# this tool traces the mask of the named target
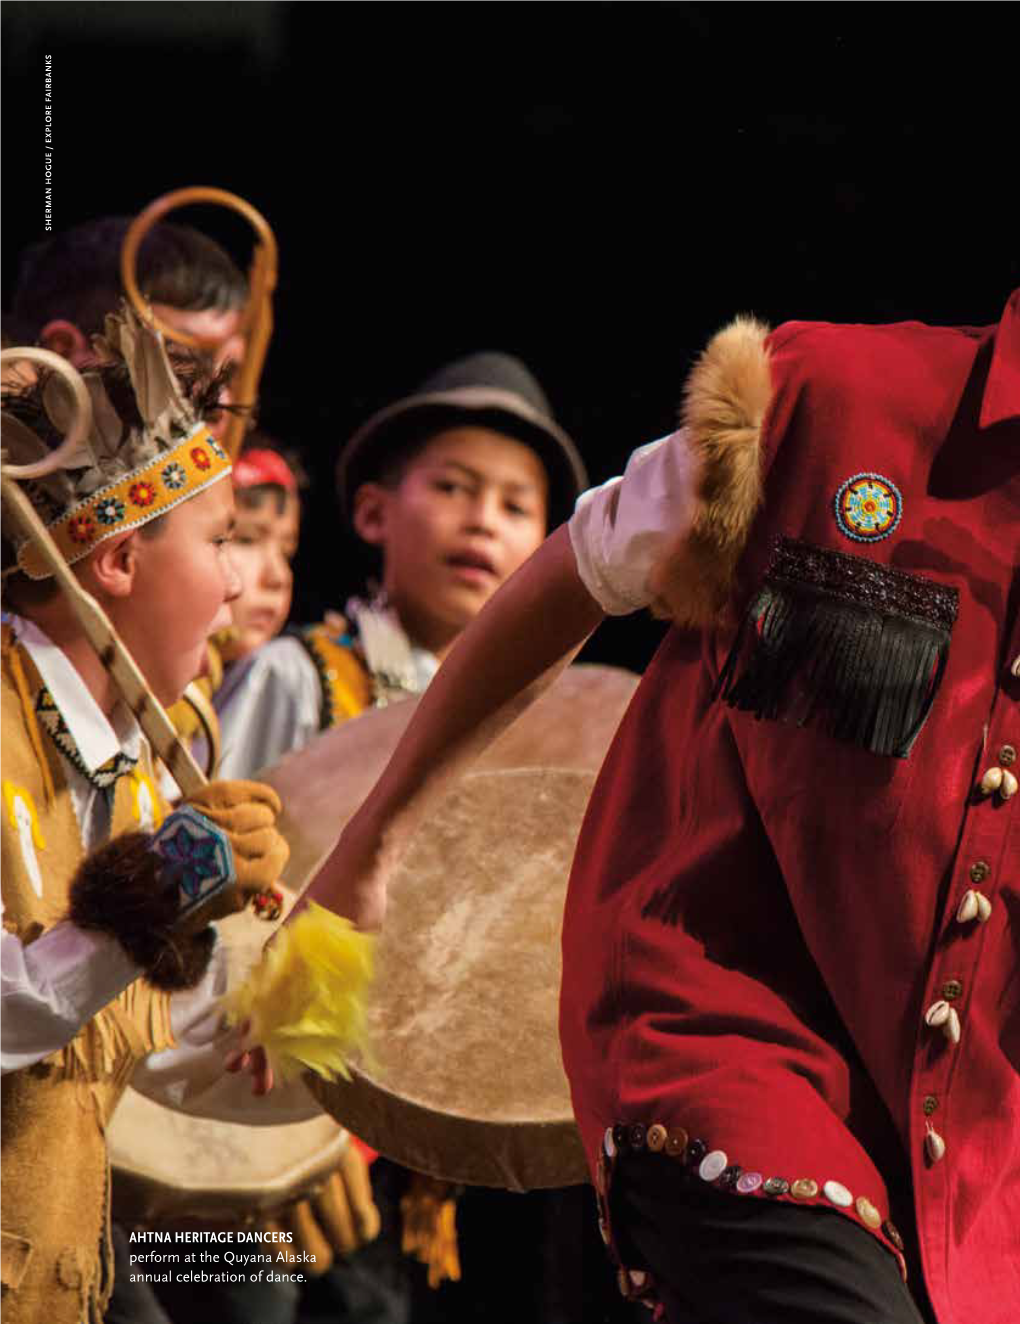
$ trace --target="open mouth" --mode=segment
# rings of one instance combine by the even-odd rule
[[[484,553],[470,550],[463,550],[446,557],[446,563],[452,568],[470,575],[481,577],[497,577],[498,572],[493,560]]]
[[[264,629],[272,627],[276,621],[278,614],[277,609],[259,608],[245,612],[245,623],[249,628]]]

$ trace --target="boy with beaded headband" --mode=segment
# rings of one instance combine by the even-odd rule
[[[126,429],[96,374],[90,380],[94,411],[94,443],[51,476],[35,480],[34,500],[67,564],[75,564],[107,540],[151,522],[225,477],[230,470],[229,458],[203,422],[197,419],[171,369],[163,345],[137,322],[132,313],[120,318],[108,317],[105,338],[97,338],[96,347],[106,361],[110,385],[126,385],[117,365],[124,364],[136,397],[137,421],[145,420],[145,428]],[[34,403],[40,423],[60,429],[67,420],[59,389],[49,385]],[[17,540],[17,567],[33,580],[46,579],[48,572],[37,546],[24,536]],[[7,447],[14,453],[36,449],[22,425],[12,435]],[[31,409],[28,392],[23,400],[11,398],[12,423]]]
[[[208,1023],[226,979],[209,920],[233,912],[276,880],[288,851],[273,824],[280,805],[271,789],[252,783],[214,783],[172,815],[160,799],[146,741],[62,596],[53,591],[35,545],[17,537],[5,544],[2,697],[3,761],[3,1183],[2,1283],[4,1319],[62,1324],[101,1318],[112,1287],[104,1127],[131,1072],[147,1055],[168,1049],[157,1071],[137,1073],[133,1083],[181,1105],[220,1077],[219,1033]],[[181,366],[176,378],[161,341],[127,312],[107,322],[101,363],[85,378],[93,406],[93,429],[66,468],[27,484],[28,497],[83,584],[104,609],[161,702],[174,701],[194,673],[208,632],[227,621],[237,582],[226,552],[232,519],[230,464],[201,421],[201,410],[214,402],[207,380]],[[23,465],[44,457],[69,428],[68,404],[52,376],[5,398],[3,439],[6,461]],[[316,1110],[289,1093],[266,1122],[313,1115]],[[219,1115],[245,1106],[244,1089],[238,1099],[219,1098]]]

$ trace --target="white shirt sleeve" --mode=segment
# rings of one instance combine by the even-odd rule
[[[253,655],[230,669],[214,699],[221,726],[222,753],[218,771],[220,778],[248,778],[260,770],[273,766],[286,754],[307,744],[320,730],[322,692],[315,664],[299,640],[284,635],[267,643]]]
[[[0,1069],[4,1073],[33,1065],[67,1045],[91,1018],[136,979],[141,972],[112,936],[84,930],[64,921],[50,929],[30,944],[23,944],[18,937],[5,931],[0,935]]]
[[[300,1079],[287,1084],[277,1083],[267,1097],[253,1097],[248,1073],[225,1073],[222,1060],[233,1043],[233,1033],[224,1029],[218,1004],[228,984],[226,953],[222,943],[218,943],[205,978],[195,988],[173,996],[171,1003],[171,1027],[177,1047],[149,1055],[135,1070],[130,1083],[136,1090],[156,1102],[191,1115],[251,1125],[275,1125],[307,1120],[321,1114],[322,1110]]]
[[[67,922],[56,925],[27,946],[12,934],[0,931],[0,1033],[0,1068],[3,1074],[33,1065],[66,1046],[94,1015],[109,1004],[141,973],[113,937],[83,930]],[[137,1068],[132,1084],[153,1099],[180,1110],[225,1121],[242,1121],[256,1125],[304,1121],[322,1111],[301,1081],[275,1088],[266,1099],[253,1098],[248,1074],[231,1075],[223,1072],[223,1058],[232,1036],[222,1028],[218,1005],[227,985],[225,952],[218,944],[204,980],[195,988],[171,998],[171,1027],[177,1047],[150,1056]]]
[[[649,605],[653,597],[648,586],[650,572],[665,549],[688,530],[693,513],[696,466],[684,429],[634,451],[623,474],[581,495],[567,527],[582,582],[607,615],[624,615]]]

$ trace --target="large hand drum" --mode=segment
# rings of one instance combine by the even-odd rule
[[[558,1035],[561,923],[569,865],[594,778],[638,679],[614,668],[574,666],[497,742],[415,835],[391,887],[369,1007],[370,1049],[352,1068],[352,1080],[328,1083],[309,1075],[305,1080],[327,1111],[381,1152],[412,1169],[453,1181],[518,1189],[563,1186],[585,1180],[585,1165],[562,1065]],[[293,869],[307,876],[365,794],[359,778],[379,772],[415,707],[410,702],[369,714],[324,736],[267,775],[284,802]]]

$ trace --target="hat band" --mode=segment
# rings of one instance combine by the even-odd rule
[[[230,473],[231,463],[228,455],[203,424],[198,424],[175,446],[76,503],[49,525],[48,529],[68,564],[74,564],[107,539],[150,522]],[[18,564],[29,577],[37,580],[46,578],[50,573],[36,545],[27,539],[19,548]]]

